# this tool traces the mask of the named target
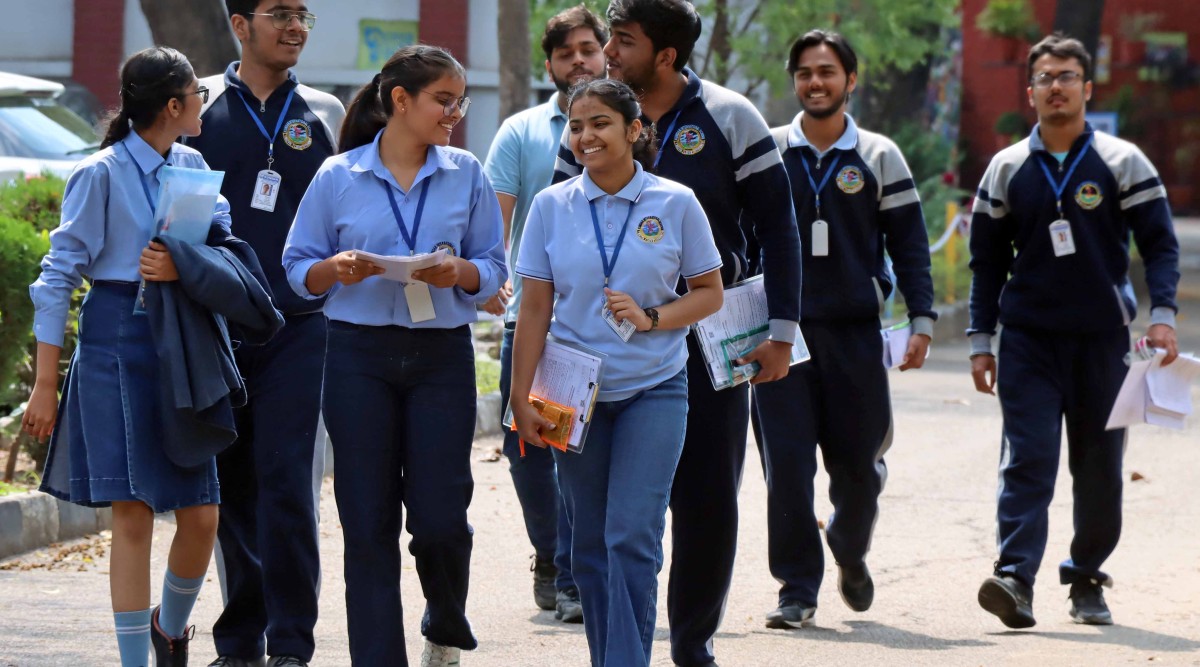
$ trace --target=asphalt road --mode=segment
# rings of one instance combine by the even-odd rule
[[[1125,464],[1127,480],[1123,540],[1106,566],[1117,586],[1106,593],[1117,624],[1110,627],[1078,626],[1067,617],[1066,589],[1057,584],[1055,565],[1065,557],[1071,533],[1070,481],[1064,465],[1051,512],[1050,541],[1034,602],[1039,625],[1029,631],[1010,631],[978,607],[974,597],[995,556],[993,520],[1001,426],[996,399],[972,391],[963,342],[937,342],[925,369],[891,375],[897,435],[888,459],[890,473],[869,561],[876,580],[876,604],[865,614],[848,611],[835,591],[836,573],[830,558],[814,627],[793,631],[766,630],[762,617],[776,602],[776,585],[767,571],[765,495],[758,458],[751,444],[741,496],[742,520],[733,591],[715,644],[719,662],[727,667],[863,664],[892,665],[1200,665],[1200,421],[1194,417],[1182,433],[1143,425],[1131,430]],[[505,462],[475,462],[476,493],[470,516],[476,530],[469,611],[481,648],[463,656],[463,665],[558,667],[588,664],[582,626],[565,626],[532,606],[528,565],[529,548]],[[81,666],[117,664],[108,598],[106,540],[102,536],[0,563],[0,666]],[[327,483],[322,508],[323,591],[315,665],[348,665],[340,532],[331,490]],[[1200,352],[1200,224],[1180,225],[1186,251],[1181,349]],[[213,657],[210,630],[221,603],[214,570],[192,617],[198,628],[191,664],[205,664]],[[402,581],[410,659],[415,665],[421,649],[417,627],[423,603],[411,559],[405,551]],[[157,526],[153,565],[156,598],[173,524],[162,519]],[[670,665],[666,637],[664,568],[653,665]],[[476,442],[480,459],[498,444],[495,438]],[[828,500],[818,497],[819,514],[829,513]],[[1193,386],[1193,401],[1200,406],[1200,386]]]

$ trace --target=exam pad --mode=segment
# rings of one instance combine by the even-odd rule
[[[1133,362],[1120,389],[1106,426],[1107,431],[1143,423],[1183,430],[1185,418],[1193,412],[1190,386],[1192,381],[1200,375],[1200,360],[1190,354],[1181,354],[1170,365],[1162,366],[1166,351],[1158,350],[1153,358]]]

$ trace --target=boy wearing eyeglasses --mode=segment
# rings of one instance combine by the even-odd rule
[[[321,300],[302,300],[287,285],[281,261],[284,243],[299,203],[319,166],[335,152],[344,108],[335,97],[300,84],[290,69],[295,66],[317,19],[302,0],[226,0],[231,26],[242,47],[242,60],[230,64],[224,73],[201,81],[212,92],[201,116],[208,133],[188,143],[200,151],[213,169],[226,171],[221,193],[230,201],[233,228],[255,249],[271,286],[276,305],[286,316],[286,326],[267,346],[239,346],[235,358],[249,390],[248,404],[237,413],[238,441],[217,459],[223,499],[218,534],[218,572],[222,574],[225,608],[212,630],[219,658],[212,665],[227,667],[270,665],[306,665],[313,653],[320,571],[317,528],[318,502],[324,463],[324,430],[318,426],[326,332]]]
[[[1065,417],[1074,506],[1074,534],[1068,558],[1059,565],[1059,583],[1070,586],[1070,615],[1076,623],[1105,625],[1113,623],[1101,587],[1112,587],[1112,578],[1100,569],[1118,542],[1121,525],[1122,462],[1126,439],[1125,429],[1105,431],[1105,423],[1127,371],[1123,359],[1130,350],[1130,323],[1137,311],[1128,272],[1130,232],[1144,262],[1151,307],[1149,344],[1165,350],[1164,365],[1177,357],[1175,326],[1179,251],[1162,181],[1144,154],[1133,144],[1092,129],[1084,117],[1092,91],[1091,57],[1080,42],[1055,33],[1036,44],[1028,53],[1029,101],[1039,120],[1029,137],[997,154],[985,172],[974,203],[970,244],[973,279],[970,298],[971,373],[978,392],[998,395],[1004,421],[997,517],[999,557],[977,596],[981,606],[1011,628],[1033,627],[1032,596],[1035,579],[1047,542],[1049,505],[1053,496]],[[999,323],[1004,326],[997,357],[990,344]]]

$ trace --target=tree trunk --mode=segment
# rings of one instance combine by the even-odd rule
[[[727,85],[730,77],[730,68],[732,56],[732,46],[730,42],[730,19],[727,0],[713,0],[715,17],[705,61],[705,70],[708,70],[706,77],[719,85]],[[707,69],[711,61],[712,69]]]
[[[1097,48],[1105,2],[1101,0],[1057,0],[1056,9],[1053,26],[1053,30],[1063,32],[1082,41],[1089,53],[1095,56]]]
[[[499,82],[500,112],[501,120],[529,107],[530,99],[530,80],[531,76],[529,51],[531,43],[529,31],[529,0],[499,0],[498,7]]]
[[[155,44],[175,48],[187,56],[193,67],[198,78],[223,72],[228,64],[239,57],[237,43],[231,29],[225,3],[220,0],[140,0],[140,5],[149,25]]]

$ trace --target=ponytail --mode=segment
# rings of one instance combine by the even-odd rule
[[[641,132],[632,147],[633,158],[641,164],[646,172],[653,172],[655,160],[658,150],[656,147],[657,133],[654,125],[644,122]]]
[[[635,93],[627,84],[613,79],[595,79],[578,82],[569,92],[567,107],[568,115],[572,105],[578,100],[586,96],[598,98],[603,104],[622,115],[626,128],[641,116],[641,108]],[[645,171],[652,172],[656,155],[656,130],[652,124],[644,123],[641,132],[631,148],[633,158],[642,164]]]
[[[133,128],[142,129],[152,125],[160,112],[171,99],[180,97],[195,77],[191,65],[183,54],[169,47],[152,47],[134,54],[122,65],[121,72],[120,107],[109,114],[107,129],[100,148],[106,148],[125,139]]]
[[[374,78],[360,89],[349,106],[341,127],[338,151],[345,152],[373,142],[379,131],[383,129],[394,112],[392,94],[396,87],[401,87],[413,95],[431,83],[449,74],[465,77],[465,69],[449,52],[442,48],[424,45],[412,45],[397,50]]]

